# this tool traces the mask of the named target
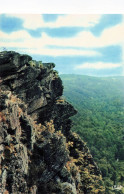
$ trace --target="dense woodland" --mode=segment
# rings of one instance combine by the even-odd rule
[[[64,87],[64,96],[78,111],[77,115],[72,118],[74,125],[72,130],[76,131],[87,144],[89,147],[93,156],[99,167],[102,173],[106,188],[106,193],[124,193],[124,131],[124,77],[105,77],[103,78],[86,76],[82,75],[61,75]],[[114,191],[112,188],[115,184],[117,187]]]

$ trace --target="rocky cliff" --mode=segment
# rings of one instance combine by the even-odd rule
[[[0,53],[0,193],[9,194],[56,194],[54,193],[62,194],[95,193],[104,193],[104,188],[100,172],[91,155],[86,145],[77,134],[71,132],[71,128],[72,122],[69,118],[75,114],[76,114],[76,110],[67,102],[62,98],[63,88],[61,79],[59,77],[57,72],[53,69],[55,65],[52,63],[43,63],[40,61],[34,61],[29,55],[21,55],[18,53],[11,51],[5,51]]]

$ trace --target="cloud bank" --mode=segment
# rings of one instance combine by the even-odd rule
[[[82,15],[53,14],[46,14],[42,15],[38,14],[20,14],[16,15],[10,14],[0,14],[0,51],[4,48],[8,50],[13,50],[31,55],[35,58],[40,59],[45,62],[49,62],[50,60],[56,63],[56,69],[62,73],[74,73],[92,75],[98,76],[98,74],[102,76],[112,75],[124,75],[124,34],[123,36],[124,28],[124,16],[120,14],[108,14],[104,15],[94,14],[87,15],[83,14]]]

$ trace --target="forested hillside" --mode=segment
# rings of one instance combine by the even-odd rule
[[[79,75],[61,75],[64,87],[64,95],[68,101],[70,101],[74,107],[78,110],[78,114],[72,118],[74,123],[73,130],[77,132],[85,142],[87,142],[92,154],[101,170],[105,182],[106,188],[106,193],[124,193],[123,189],[124,183],[124,77],[106,77],[102,78]],[[117,186],[116,190],[112,190],[113,185]]]

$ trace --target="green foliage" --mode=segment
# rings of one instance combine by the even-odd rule
[[[87,142],[93,156],[100,168],[106,185],[107,193],[114,193],[110,190],[114,184],[119,185],[124,185],[124,124],[124,77],[113,77],[99,78],[87,76],[73,75],[61,75],[64,87],[64,95],[71,104],[78,110],[78,114],[72,118],[74,122],[73,130],[77,132],[84,141]]]

